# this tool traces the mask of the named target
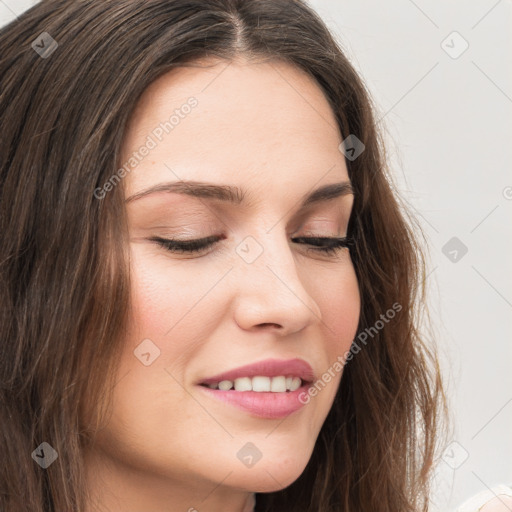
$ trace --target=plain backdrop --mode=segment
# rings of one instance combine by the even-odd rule
[[[392,167],[400,192],[418,217],[429,241],[428,285],[430,294],[430,312],[440,351],[454,428],[436,475],[432,511],[452,510],[471,495],[499,484],[512,484],[512,269],[511,264],[512,236],[512,0],[449,1],[394,0],[383,3],[376,0],[311,0],[311,4],[326,22],[365,81],[377,106],[379,125],[385,130]],[[31,0],[0,0],[0,24],[4,25],[37,2]]]

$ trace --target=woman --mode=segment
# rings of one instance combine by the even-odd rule
[[[394,191],[366,88],[321,20],[304,2],[293,0],[134,1],[46,0],[1,30],[0,250],[2,433],[5,452],[0,474],[2,511],[249,511],[415,511],[428,509],[429,477],[435,461],[438,426],[444,403],[437,358],[417,331],[425,276],[423,258],[413,227]]]

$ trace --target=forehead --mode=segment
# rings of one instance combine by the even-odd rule
[[[204,60],[171,70],[151,84],[142,95],[131,118],[124,141],[120,165],[124,164],[144,146],[150,148],[123,181],[126,197],[161,181],[196,180],[238,185],[268,193],[270,186],[278,192],[292,188],[304,189],[322,182],[322,177],[331,182],[335,177],[338,181],[349,180],[344,157],[338,148],[341,137],[334,115],[322,90],[313,79],[303,71],[287,63],[273,62],[249,63],[244,61]]]

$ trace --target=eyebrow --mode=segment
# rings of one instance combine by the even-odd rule
[[[176,182],[162,183],[153,186],[132,195],[126,200],[127,203],[158,192],[166,192],[182,194],[200,198],[219,200],[237,205],[245,205],[247,202],[247,196],[246,192],[237,186],[212,184],[207,182],[181,180]],[[335,183],[324,185],[314,190],[302,198],[301,209],[311,205],[347,195],[354,195],[353,187],[349,181]]]

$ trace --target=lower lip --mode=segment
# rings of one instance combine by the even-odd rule
[[[213,389],[203,386],[199,386],[208,395],[228,403],[259,417],[269,419],[275,419],[285,417],[307,405],[299,400],[299,396],[306,396],[310,384],[305,384],[295,391],[281,392],[230,391],[226,391]]]

